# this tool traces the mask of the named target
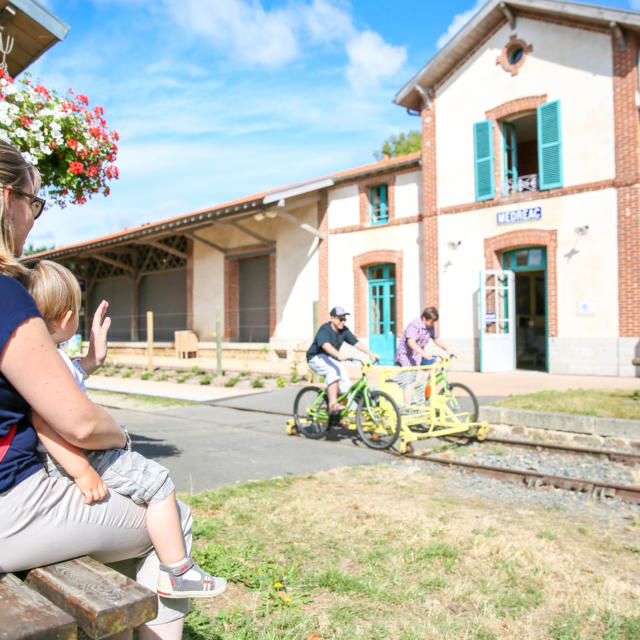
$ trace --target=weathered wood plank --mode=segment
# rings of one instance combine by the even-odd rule
[[[155,593],[123,575],[88,556],[31,570],[25,581],[46,597],[75,618],[78,624],[87,635],[95,639],[104,638],[129,628],[136,627],[154,618],[157,614],[157,598]]]
[[[55,640],[75,640],[77,636],[77,626],[75,620],[67,613],[48,600],[39,593],[25,584],[15,576],[11,574],[0,575],[0,640],[48,639]]]

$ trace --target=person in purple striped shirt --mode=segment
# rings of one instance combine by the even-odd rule
[[[424,364],[431,364],[433,360],[431,355],[424,349],[430,340],[449,355],[449,349],[439,338],[434,325],[440,317],[436,307],[426,307],[420,317],[413,320],[406,328],[399,342],[395,359],[396,365],[412,367]]]

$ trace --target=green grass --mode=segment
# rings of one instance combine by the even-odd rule
[[[509,408],[556,412],[587,415],[605,418],[619,418],[640,420],[640,390],[625,390],[605,391],[577,389],[566,391],[545,391],[529,394],[511,396],[492,403],[495,405]]]
[[[185,639],[264,640],[410,640],[548,638],[559,640],[640,639],[635,580],[640,564],[638,550],[600,522],[575,520],[565,512],[474,501],[470,496],[452,493],[443,477],[382,465],[233,485],[183,497],[194,511],[194,557],[205,570],[227,578],[231,586],[223,597],[195,603],[186,621]],[[576,536],[578,521],[583,530]]]
[[[92,389],[88,389],[88,394],[91,399],[98,404],[109,406],[121,406],[127,408],[150,409],[177,406],[186,406],[200,404],[197,402],[171,398],[114,392]]]

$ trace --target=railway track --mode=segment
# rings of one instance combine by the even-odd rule
[[[614,497],[627,502],[640,504],[640,486],[621,485],[582,478],[575,478],[538,472],[453,459],[435,455],[412,453],[400,454],[391,450],[382,451],[383,453],[424,462],[429,462],[451,468],[461,468],[490,477],[520,482],[531,488],[550,487],[571,491],[588,493],[596,498],[605,498]],[[501,444],[505,446],[534,448],[539,451],[545,450],[583,456],[592,455],[605,456],[610,460],[627,464],[640,464],[640,454],[604,449],[578,447],[555,443],[547,443],[528,440],[519,440],[493,437],[489,436],[483,443]],[[287,412],[260,410],[239,407],[222,403],[211,403],[215,406],[256,413],[265,413],[274,415],[291,416]],[[448,440],[462,443],[470,439],[458,436],[449,436]]]
[[[529,470],[498,466],[453,459],[434,455],[413,453],[404,455],[396,453],[394,455],[449,467],[461,468],[490,477],[520,482],[531,488],[549,487],[571,491],[587,493],[595,498],[616,498],[628,502],[640,504],[640,486],[633,486],[617,484],[583,478],[575,478],[550,474]],[[589,448],[574,448],[563,446],[546,447],[540,444],[539,448],[558,449],[565,453],[581,454],[592,453]],[[491,441],[521,446],[535,446],[528,441],[517,441],[496,438]],[[621,452],[604,451],[602,455],[611,454],[617,455]],[[599,449],[595,453],[602,453]],[[634,460],[638,461],[638,455]],[[629,462],[628,456],[625,462]]]

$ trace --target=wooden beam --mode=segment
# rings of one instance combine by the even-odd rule
[[[274,209],[277,211],[277,215],[295,224],[304,230],[320,239],[325,240],[327,235],[323,233],[306,223],[299,221],[296,217],[289,213],[280,209]]]
[[[163,243],[158,241],[153,241],[148,240],[144,241],[138,242],[136,244],[150,245],[161,250],[185,260],[189,258],[188,254],[167,245]]]
[[[194,232],[188,232],[184,232],[183,236],[184,235],[192,239],[192,240],[200,242],[213,248],[224,254],[226,253],[226,249],[214,243],[207,239],[205,239],[199,236]]]
[[[131,273],[135,273],[135,268],[129,265],[120,262],[116,260],[103,255],[102,254],[94,253],[89,256],[98,260],[107,263],[122,269]]]
[[[234,227],[248,235],[268,245],[273,245],[274,241],[270,239],[266,238],[255,232],[246,228],[235,221],[231,220],[227,221],[220,221]]]

